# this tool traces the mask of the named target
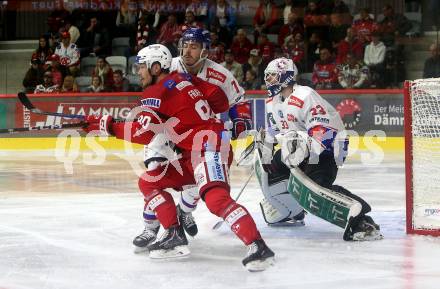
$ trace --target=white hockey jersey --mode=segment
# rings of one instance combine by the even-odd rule
[[[200,70],[197,74],[197,77],[209,82],[220,87],[224,91],[228,98],[230,106],[232,106],[235,104],[244,100],[244,95],[245,91],[240,85],[231,72],[224,67],[217,63],[209,59],[205,59],[204,63]],[[176,57],[172,59],[170,71],[177,71],[183,73],[187,72],[183,62],[180,57]]]
[[[281,94],[275,96],[266,100],[267,131],[273,138],[278,132],[285,133],[292,131],[301,131],[305,132],[317,142],[320,144],[320,151],[315,153],[319,154],[323,152],[332,153],[339,158],[344,159],[346,155],[347,151],[348,142],[344,125],[339,114],[332,105],[324,99],[312,88],[295,84],[291,95],[283,100]]]
[[[60,64],[64,66],[69,66],[78,65],[80,62],[80,53],[75,43],[70,43],[67,48],[61,43],[56,47],[55,51],[55,55],[56,53],[60,58]]]

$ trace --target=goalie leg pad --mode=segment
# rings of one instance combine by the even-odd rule
[[[344,229],[349,225],[349,219],[358,217],[361,213],[362,209],[362,204],[357,200],[338,192],[327,189],[317,184],[309,178],[298,168],[291,169],[291,174],[288,185],[288,190],[292,195],[306,211]]]
[[[260,204],[263,216],[267,224],[273,224],[286,221],[287,220],[292,219],[303,211],[303,209],[287,190],[288,175],[280,175],[270,174],[266,172],[262,164],[260,154],[257,152],[255,167],[256,169],[256,175],[265,199]]]

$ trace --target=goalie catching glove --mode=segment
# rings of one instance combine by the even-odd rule
[[[281,148],[281,159],[284,164],[291,168],[296,167],[309,157],[309,153],[310,139],[308,135],[304,132],[300,131],[298,132],[294,131],[290,131],[286,133],[280,133],[275,136]]]

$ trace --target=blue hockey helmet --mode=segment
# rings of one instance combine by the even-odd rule
[[[184,31],[181,38],[179,42],[179,47],[183,47],[183,44],[187,42],[192,42],[201,43],[203,49],[209,49],[211,44],[210,33],[209,31],[201,28],[195,27],[189,27],[188,29]]]

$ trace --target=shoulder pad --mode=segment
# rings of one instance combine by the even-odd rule
[[[315,91],[311,88],[307,86],[296,85],[295,88],[290,97],[293,96],[301,100],[305,100],[308,96],[313,94],[314,92]]]

